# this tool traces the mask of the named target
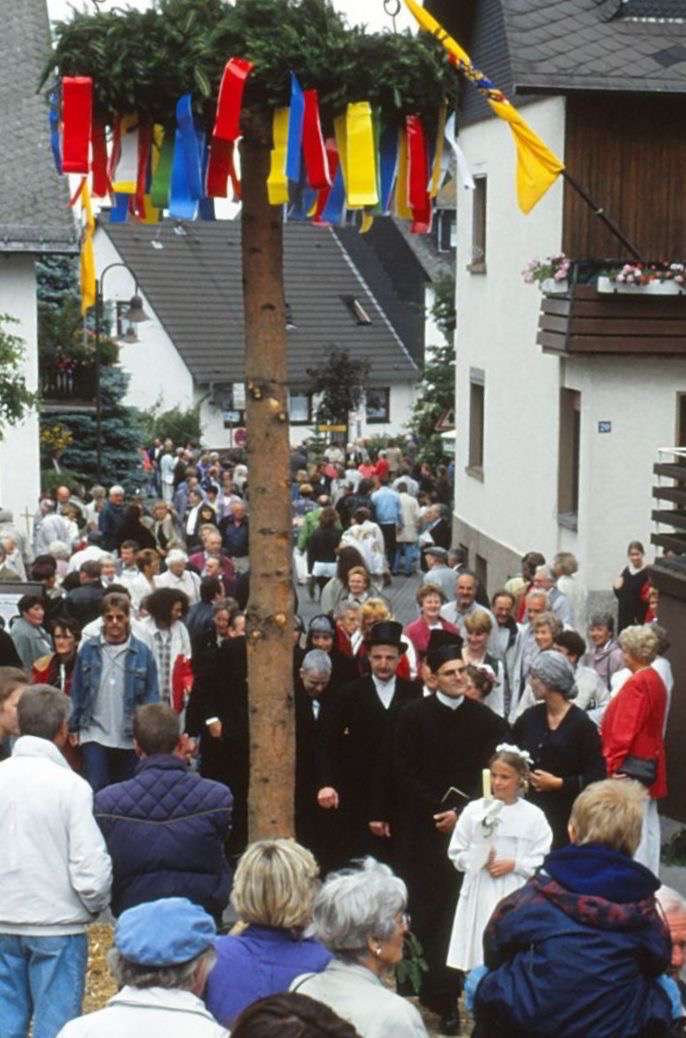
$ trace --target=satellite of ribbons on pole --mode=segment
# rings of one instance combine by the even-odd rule
[[[109,198],[109,221],[157,223],[163,214],[178,220],[215,219],[215,198],[241,201],[240,160],[241,116],[255,66],[245,57],[231,57],[225,64],[217,90],[215,122],[200,123],[190,92],[180,96],[164,125],[141,112],[120,112],[103,117],[96,107],[97,85],[91,76],[64,75],[50,95],[49,122],[50,146],[58,173],[81,175],[81,184],[71,200],[80,199],[83,215],[82,254],[82,299],[85,307],[94,296],[92,253],[93,218],[90,198]],[[285,218],[327,225],[344,223],[357,213],[360,232],[368,231],[377,215],[393,215],[408,222],[413,234],[430,233],[435,202],[447,171],[450,150],[457,160],[458,179],[467,188],[474,186],[466,159],[457,142],[455,113],[449,113],[446,99],[437,98],[435,117],[402,111],[393,122],[367,100],[357,100],[322,118],[319,91],[302,86],[297,70],[291,70],[283,106],[272,108],[272,154],[266,187],[271,205],[283,207]],[[484,95],[495,115],[509,123],[516,147],[516,189],[519,208],[528,213],[565,168],[486,75],[475,68],[466,52],[416,0],[404,0],[422,30],[436,38],[446,51],[448,64]]]

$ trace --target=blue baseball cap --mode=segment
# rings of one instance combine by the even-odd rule
[[[115,947],[125,959],[139,965],[163,967],[189,962],[215,943],[216,929],[213,919],[201,908],[185,898],[172,897],[140,904],[123,912],[117,921],[114,937]]]

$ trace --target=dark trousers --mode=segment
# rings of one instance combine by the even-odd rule
[[[395,562],[396,544],[396,524],[379,524],[384,539],[385,551],[388,563],[388,567],[391,571]]]
[[[455,1010],[463,982],[463,973],[447,966],[446,962],[451,932],[462,878],[456,871],[446,856],[445,862],[415,864],[409,869],[401,869],[401,874],[408,884],[409,894],[409,908],[412,918],[412,929],[421,944],[428,971],[423,975],[420,993],[421,1003],[441,1016],[450,1014]]]
[[[83,767],[84,776],[91,786],[94,793],[113,783],[125,781],[132,777],[137,761],[137,757],[133,750],[117,749],[104,746],[96,742],[89,741],[82,745]]]

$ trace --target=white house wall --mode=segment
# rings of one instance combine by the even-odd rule
[[[573,535],[561,534],[556,519],[557,473],[557,413],[560,378],[558,358],[543,355],[535,342],[540,298],[537,287],[524,285],[520,273],[531,258],[559,253],[562,233],[562,186],[559,180],[528,216],[517,208],[515,190],[515,154],[510,132],[502,121],[495,119],[464,129],[460,141],[474,175],[487,175],[486,274],[469,273],[466,267],[471,255],[472,195],[464,191],[458,195],[456,293],[457,297],[457,395],[456,514],[459,540],[472,539],[468,546],[486,557],[489,552],[474,539],[474,530],[504,550],[498,561],[490,551],[489,569],[497,582],[505,578],[517,555],[534,548],[548,553],[558,549],[561,536],[574,541]],[[484,481],[467,474],[470,367],[484,372],[485,384]],[[564,103],[555,97],[526,106],[526,119],[556,153],[564,154]]]
[[[565,362],[564,385],[581,393],[581,477],[579,512],[579,543],[588,583],[595,589],[607,588],[624,565],[626,548],[631,540],[642,540],[650,558],[651,510],[656,507],[669,508],[668,504],[660,504],[652,499],[651,488],[657,481],[652,472],[658,448],[674,446],[677,426],[677,395],[686,392],[686,359],[624,356],[592,357]],[[598,432],[598,422],[611,422],[611,432]]]
[[[194,405],[194,393],[192,376],[146,297],[139,289],[145,310],[150,319],[135,326],[139,341],[131,344],[121,343],[119,353],[120,366],[131,375],[125,403],[147,411],[157,406],[163,412],[175,407],[186,409]],[[104,297],[106,302],[129,300],[134,293],[134,282],[130,272],[118,266],[108,271],[104,284]],[[121,262],[121,258],[110,240],[103,234],[96,234],[96,261],[98,274],[111,263]]]
[[[407,434],[407,424],[410,420],[419,385],[412,383],[398,383],[390,387],[390,404],[389,413],[390,421],[386,423],[367,423],[364,413],[351,415],[349,429],[351,439],[383,437],[395,437]],[[317,433],[314,425],[297,425],[290,427],[290,442],[294,447]]]
[[[33,408],[23,422],[13,427],[6,427],[0,446],[0,507],[12,510],[15,522],[22,533],[28,532],[24,514],[27,510],[32,516],[36,509],[40,491],[40,463],[38,413]],[[35,391],[38,383],[37,308],[37,292],[33,256],[17,254],[1,254],[0,259],[0,315],[10,315],[20,323],[6,326],[6,330],[24,340],[26,349],[23,370],[28,388]]]

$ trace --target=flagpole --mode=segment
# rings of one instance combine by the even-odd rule
[[[632,255],[635,260],[642,263],[646,262],[638,250],[626,237],[612,219],[608,216],[603,208],[597,205],[581,184],[569,173],[567,169],[562,169],[562,175],[568,183],[587,204],[593,211],[595,215],[601,219],[610,231],[625,247]]]

